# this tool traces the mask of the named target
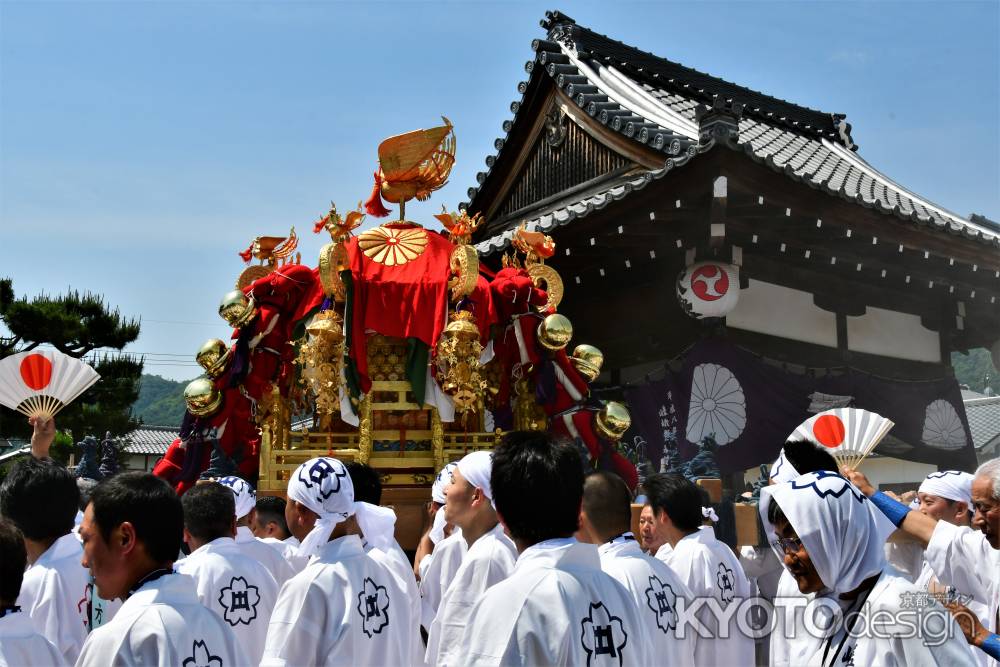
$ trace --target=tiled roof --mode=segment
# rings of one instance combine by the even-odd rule
[[[142,426],[129,434],[126,438],[125,451],[130,454],[143,455],[157,455],[161,456],[165,454],[169,445],[179,436],[179,428],[175,427],[153,426]]]
[[[1000,396],[969,399],[964,401],[967,416],[973,440],[974,446],[979,449],[988,445],[1000,443]]]
[[[518,86],[523,96],[535,80],[546,75],[576,104],[608,128],[665,154],[666,170],[679,165],[712,146],[700,142],[695,109],[705,104],[743,105],[737,141],[720,142],[797,181],[852,202],[912,222],[1000,248],[1000,225],[977,215],[966,218],[945,210],[894,182],[860,157],[850,136],[850,128],[841,114],[826,114],[765,95],[704,74],[615,41],[580,26],[560,13],[550,13],[543,25],[549,29],[548,39],[533,41],[536,58],[525,66],[533,79]],[[511,228],[527,221],[529,229],[548,231],[594,210],[585,202],[575,202],[541,216],[535,213],[523,220],[512,221]],[[497,236],[478,245],[493,252],[506,246],[507,239]],[[509,133],[518,119],[521,101],[510,105],[516,117],[504,123],[504,131]],[[477,182],[483,185],[496,161],[496,155],[487,159],[488,171],[477,174]],[[470,205],[474,204],[479,188],[469,189]],[[506,140],[502,137],[494,143],[499,154]],[[585,205],[583,214],[570,210],[579,203]],[[655,179],[665,170],[649,172]]]

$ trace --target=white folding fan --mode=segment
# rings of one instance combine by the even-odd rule
[[[29,416],[51,418],[100,379],[100,375],[89,365],[78,359],[54,350],[35,351],[13,354],[0,360],[0,404]]]
[[[890,420],[875,413],[855,408],[838,408],[816,414],[804,422],[789,436],[789,440],[811,440],[827,448],[841,466],[855,468],[865,459],[895,424]]]

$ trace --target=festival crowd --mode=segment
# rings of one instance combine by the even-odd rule
[[[735,550],[717,538],[703,490],[680,474],[654,473],[643,481],[639,536],[631,533],[633,496],[624,481],[610,472],[588,471],[577,447],[543,432],[510,432],[492,452],[476,451],[439,471],[428,508],[430,525],[412,561],[394,539],[396,515],[381,502],[381,481],[375,469],[325,456],[305,461],[289,476],[287,498],[257,497],[251,485],[236,476],[199,483],[179,497],[166,482],[148,473],[127,472],[90,485],[47,457],[55,431],[52,420],[35,420],[31,457],[14,465],[0,488],[0,665],[156,665],[182,667],[361,665],[563,665],[846,666],[995,665],[1000,653],[1000,458],[971,473],[946,471],[930,474],[909,506],[874,488],[861,472],[839,466],[823,448],[806,441],[787,442],[770,470],[770,484],[760,489],[761,546]]]

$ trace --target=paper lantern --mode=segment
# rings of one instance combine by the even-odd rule
[[[679,276],[677,282],[677,296],[684,310],[691,316],[698,319],[724,317],[734,309],[738,302],[740,289],[738,268],[730,264],[719,262],[700,262],[688,266]]]

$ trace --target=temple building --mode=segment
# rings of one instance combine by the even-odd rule
[[[737,473],[771,461],[790,432],[808,416],[832,407],[860,406],[897,423],[875,452],[926,467],[973,467],[977,460],[961,395],[950,366],[951,352],[998,345],[1000,328],[1000,225],[981,216],[955,214],[902,186],[864,160],[844,114],[814,110],[755,91],[627,45],[585,27],[560,12],[548,12],[511,113],[464,207],[487,221],[473,239],[484,263],[497,268],[519,226],[553,236],[558,254],[550,259],[569,287],[559,310],[573,321],[574,341],[598,343],[605,355],[604,397],[624,397],[634,417],[624,447],[650,471],[665,468],[672,455],[689,458],[700,449],[713,449],[722,473]]]

